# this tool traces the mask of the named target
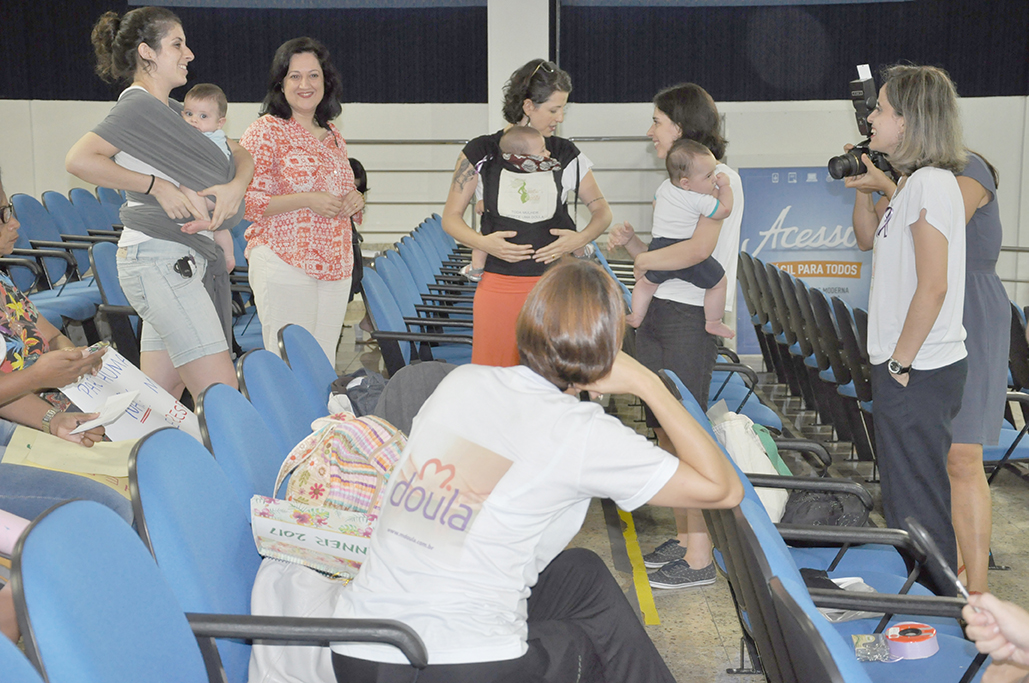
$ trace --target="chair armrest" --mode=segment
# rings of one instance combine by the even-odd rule
[[[92,244],[84,242],[61,241],[33,240],[30,239],[29,241],[33,248],[42,249],[69,250],[78,249],[87,250]]]
[[[87,229],[87,233],[91,236],[112,237],[119,238],[122,230],[115,230]]]
[[[472,297],[461,295],[454,295],[434,294],[431,293],[420,295],[423,302],[432,301],[451,303],[472,303]],[[471,312],[472,308],[468,308],[468,311]]]
[[[410,325],[416,325],[426,327],[457,327],[473,329],[473,322],[468,320],[452,320],[440,318],[416,318],[404,317],[404,323]]]
[[[758,385],[758,377],[756,371],[744,364],[735,362],[731,363],[715,363],[713,372],[722,372],[737,373],[743,375],[748,380],[747,385],[752,389]]]
[[[898,529],[867,527],[824,526],[806,525],[776,524],[776,527],[784,541],[837,545],[846,544],[856,545],[869,544],[889,545],[909,553],[915,560],[925,558],[905,531]]]
[[[472,315],[472,310],[466,307],[446,306],[415,305],[415,310],[420,313],[434,313],[451,315],[458,314],[468,316]]]
[[[28,269],[38,278],[43,275],[43,271],[36,261],[26,258],[0,257],[0,265],[7,266],[15,266],[24,267]]]
[[[446,284],[430,284],[427,285],[430,292],[463,292],[474,293],[476,290],[476,285]]]
[[[800,439],[780,439],[772,438],[779,450],[789,450],[814,455],[820,462],[820,476],[823,477],[827,476],[828,467],[832,464],[832,460],[824,446],[820,443],[812,440]]]
[[[81,248],[78,243],[84,243],[87,245],[105,242],[117,243],[119,238],[117,234],[105,236],[94,235],[92,234],[86,236],[72,235],[66,235],[62,234],[61,237],[65,244],[74,244],[76,248]]]
[[[108,314],[119,316],[139,316],[133,306],[115,305],[100,303],[97,308],[98,312]]]
[[[855,482],[848,480],[819,477],[789,477],[774,475],[755,474],[747,473],[746,475],[753,486],[757,487],[820,491],[824,491],[850,494],[859,498],[866,509],[870,511],[874,508],[871,496],[865,488]]]
[[[390,644],[400,650],[414,667],[421,669],[427,665],[427,652],[422,641],[415,631],[406,625],[394,620],[310,618],[188,613],[186,615],[195,636],[209,638],[228,638],[258,641],[298,642],[327,644],[333,642],[373,642]]]
[[[733,350],[723,346],[719,346],[717,351],[719,355],[723,356],[729,359],[731,363],[737,364],[741,363],[739,357]]]
[[[74,256],[66,249],[64,243],[50,243],[59,245],[60,249],[36,248],[28,249],[18,248],[12,249],[12,255],[17,256],[45,257],[46,258],[57,258],[65,260],[71,267],[76,267],[76,262]],[[33,241],[32,244],[37,244]]]
[[[903,595],[855,592],[851,591],[826,589],[808,589],[815,606],[830,608],[882,613],[905,614],[934,617],[960,619],[962,609],[966,603],[964,599],[951,597]]]
[[[452,343],[458,343],[471,345],[472,341],[472,336],[422,333],[408,332],[380,331],[375,331],[371,333],[372,338],[377,339],[418,342],[439,343],[445,344]]]

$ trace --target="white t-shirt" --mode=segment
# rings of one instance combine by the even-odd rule
[[[655,200],[652,230],[652,237],[675,239],[688,239],[693,235],[700,217],[711,217],[718,209],[720,205],[719,200],[712,195],[686,190],[675,185],[670,179],[666,179],[659,187],[655,195]]]
[[[744,199],[741,178],[737,172],[724,164],[719,163],[716,168],[716,173],[725,173],[729,178],[733,196],[733,208],[729,216],[722,221],[719,237],[712,255],[723,266],[728,283],[735,283],[737,270],[741,223],[744,207]],[[672,279],[660,284],[654,296],[658,298],[695,306],[704,306],[705,290],[681,279]],[[732,311],[737,287],[733,284],[727,288],[725,311]],[[655,207],[655,229],[657,220]],[[692,231],[685,238],[692,237]]]
[[[924,167],[914,172],[895,193],[876,231],[874,239],[867,342],[870,362],[875,365],[888,361],[894,352],[917,285],[914,243],[910,226],[918,221],[922,210],[926,209],[926,221],[948,240],[947,292],[943,305],[931,330],[912,363],[914,369],[927,370],[944,367],[967,356],[964,344],[965,332],[962,324],[965,280],[965,223],[963,199],[955,175],[949,171],[933,167]]]
[[[554,385],[524,366],[504,368],[469,365],[457,368],[444,379],[414,419],[410,441],[390,480],[368,555],[357,578],[343,592],[334,617],[396,619],[413,628],[424,641],[432,664],[509,660],[523,655],[527,651],[526,601],[538,575],[579,531],[592,497],[609,497],[627,511],[648,502],[674,475],[679,461],[603,411],[599,405],[560,392]],[[394,647],[381,644],[335,643],[333,652],[374,661],[407,663]]]

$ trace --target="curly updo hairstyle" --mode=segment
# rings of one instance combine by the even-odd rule
[[[728,142],[721,136],[721,119],[713,99],[701,86],[691,83],[686,83],[663,89],[654,98],[654,106],[662,112],[680,128],[682,137],[698,142],[708,148],[717,160],[723,160]]]
[[[546,102],[555,91],[570,93],[572,88],[570,75],[552,62],[541,59],[533,59],[514,72],[504,87],[503,115],[506,121],[513,124],[519,123],[525,115],[523,105],[525,99],[529,99],[537,106]]]
[[[332,63],[328,49],[318,40],[308,37],[298,37],[285,42],[277,49],[273,58],[268,81],[268,90],[260,111],[260,115],[270,114],[288,121],[293,115],[292,110],[283,93],[283,83],[289,71],[290,61],[294,55],[304,53],[313,53],[318,60],[323,73],[324,93],[321,101],[316,108],[315,119],[320,127],[327,128],[329,122],[341,114],[342,88],[342,79],[340,73]]]
[[[139,56],[138,46],[144,43],[156,51],[160,52],[160,42],[172,27],[182,23],[172,11],[162,7],[141,7],[128,12],[122,17],[112,11],[104,13],[93,27],[91,38],[97,61],[96,72],[105,82],[132,82],[139,68],[146,70],[150,68],[150,62]]]

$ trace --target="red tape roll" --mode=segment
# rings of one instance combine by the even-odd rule
[[[906,622],[890,627],[886,632],[886,639],[892,656],[904,659],[920,659],[930,657],[938,651],[939,647],[935,628],[923,623],[911,622]]]

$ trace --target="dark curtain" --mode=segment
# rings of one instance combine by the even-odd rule
[[[786,7],[673,8],[561,6],[560,65],[573,75],[575,102],[647,102],[662,87],[688,81],[702,85],[718,101],[750,101],[846,99],[848,82],[856,77],[855,65],[868,62],[876,75],[881,67],[902,61],[941,66],[949,71],[962,96],[1029,95],[1029,3],[1024,0],[918,0],[900,3],[809,5]]]
[[[188,44],[197,57],[190,66],[190,82],[212,82],[222,87],[230,101],[258,102],[264,98],[272,55],[282,41],[307,34],[325,43],[344,78],[344,101],[378,103],[474,103],[487,101],[486,36],[486,8],[299,10],[209,9],[171,7],[182,20]],[[0,99],[111,100],[121,88],[105,85],[93,72],[94,63],[89,38],[92,26],[102,13],[110,9],[122,14],[130,8],[123,2],[78,0],[74,2],[13,0],[3,3],[3,38],[0,42]],[[172,93],[181,99],[184,89]]]

